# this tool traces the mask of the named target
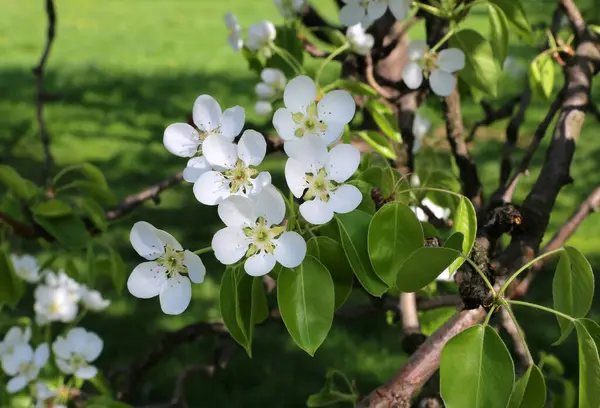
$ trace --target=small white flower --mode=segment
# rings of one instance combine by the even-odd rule
[[[408,15],[410,0],[342,0],[345,4],[340,10],[339,19],[346,26],[351,26],[360,23],[365,27],[370,26],[376,20],[384,15],[388,7],[397,20],[404,20]]]
[[[273,108],[272,104],[270,102],[266,101],[257,101],[254,107],[255,112],[258,116],[265,117],[269,116],[272,114]]]
[[[229,12],[227,12],[224,17],[224,22],[228,29],[228,41],[233,50],[237,52],[243,47],[242,30],[240,25],[236,16]]]
[[[301,149],[295,150],[287,161],[285,169],[285,175],[288,186],[295,197],[305,199],[304,203],[300,205],[300,212],[305,219],[312,224],[323,224],[329,222],[333,217],[335,213],[347,213],[356,209],[362,200],[362,194],[355,186],[343,183],[357,170],[360,160],[360,152],[354,146],[347,144],[338,144],[328,152],[326,147],[320,139],[310,135]]]
[[[448,219],[451,213],[450,209],[442,207],[433,202],[428,198],[422,199],[421,206],[416,207],[414,206],[410,207],[416,215],[419,221],[428,221],[429,217],[421,207],[426,207],[437,219],[446,220]]]
[[[306,0],[274,0],[275,5],[278,7],[279,11],[283,18],[291,18],[301,13],[306,3]]]
[[[144,299],[159,296],[161,308],[164,313],[174,315],[181,314],[189,305],[191,298],[191,285],[190,280],[195,283],[201,283],[204,279],[206,269],[199,256],[188,250],[184,250],[177,240],[167,232],[158,229],[146,222],[141,221],[134,224],[130,234],[130,240],[133,247],[139,255],[150,261],[139,264],[133,271],[128,279],[127,286],[129,291],[133,296]]]
[[[259,165],[265,157],[266,151],[266,142],[263,135],[253,130],[245,130],[237,145],[228,142],[222,138],[207,139],[204,145],[204,156],[217,168],[223,171],[210,171],[201,175],[195,183],[193,188],[194,194],[198,201],[206,205],[217,205],[224,199],[231,195],[247,195],[258,192],[266,177],[269,184],[271,176],[267,173],[261,173],[255,178],[258,172],[254,167]],[[259,183],[254,182],[258,177]]]
[[[57,395],[57,390],[51,390],[45,383],[37,381],[35,385],[34,392],[34,397],[36,401],[35,408],[67,408],[66,405],[60,404],[55,404],[55,398]]]
[[[351,121],[354,115],[356,108],[354,100],[348,92],[341,90],[335,90],[326,94],[318,103],[316,102],[317,92],[316,87],[312,79],[307,76],[298,76],[290,81],[286,86],[283,97],[285,108],[281,108],[276,111],[273,118],[273,124],[279,135],[285,142],[284,149],[289,156],[288,149],[293,149],[292,145],[310,135],[319,136],[328,146],[337,141],[343,133],[345,125]]]
[[[346,33],[347,39],[353,51],[360,55],[367,55],[371,50],[374,44],[374,37],[370,34],[366,33],[364,27],[359,23],[348,27]]]
[[[66,374],[71,374],[82,379],[90,379],[96,376],[98,371],[96,367],[90,364],[98,358],[103,348],[103,340],[96,334],[79,327],[75,327],[69,331],[66,337],[58,336],[52,345],[52,349],[55,355],[55,360],[60,371]]]
[[[103,298],[101,293],[86,286],[82,285],[80,290],[81,302],[87,309],[97,312],[105,310],[110,304],[109,300]]]
[[[276,30],[274,25],[269,21],[261,21],[250,26],[248,30],[248,38],[246,44],[251,51],[261,52],[266,56],[270,56],[270,47],[276,37]]]
[[[54,321],[60,321],[66,323],[73,321],[78,313],[78,303],[80,299],[80,285],[62,271],[57,274],[50,272],[46,275],[45,284],[41,284],[35,289],[34,294],[35,301],[34,306],[34,310],[36,314],[36,322],[41,325]]]
[[[292,268],[300,265],[306,254],[306,242],[297,232],[285,231],[285,227],[278,225],[283,221],[285,214],[285,203],[280,193],[271,185],[267,185],[257,195],[250,198],[239,196],[230,196],[221,203],[218,208],[219,216],[226,226],[215,234],[212,241],[212,246],[216,258],[225,265],[233,264],[245,257],[244,269],[250,276],[261,276],[270,272],[278,261],[283,267]]]
[[[269,100],[280,96],[284,90],[287,80],[284,73],[280,70],[275,68],[265,68],[261,73],[261,77],[262,81],[255,86],[255,92],[260,99]]]
[[[0,343],[0,358],[3,359],[7,356],[14,353],[16,347],[22,344],[27,344],[31,337],[31,329],[28,325],[24,330],[17,326],[14,326],[9,329],[4,338]]]
[[[15,393],[26,387],[28,383],[37,379],[41,368],[45,365],[49,357],[49,346],[45,343],[42,344],[34,351],[29,344],[21,344],[17,346],[12,354],[2,359],[2,367],[5,373],[12,377],[6,385],[6,390],[10,393]]]
[[[39,266],[37,261],[35,257],[27,254],[20,256],[11,253],[11,259],[16,275],[22,279],[30,283],[35,283],[39,281],[40,277]]]
[[[456,79],[453,73],[465,67],[465,56],[461,49],[453,48],[444,49],[438,53],[430,53],[425,40],[415,40],[410,43],[408,47],[407,53],[410,60],[403,69],[402,78],[409,89],[418,89],[422,83],[424,75],[428,76],[430,86],[434,93],[440,96],[446,96],[450,95],[456,86]]]
[[[422,141],[425,135],[429,130],[431,126],[431,122],[426,118],[422,116],[415,112],[412,129],[414,137],[414,142],[412,151],[414,155],[418,152],[422,144]]]

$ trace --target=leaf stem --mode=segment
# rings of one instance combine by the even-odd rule
[[[448,41],[451,36],[454,35],[454,30],[449,30],[441,40],[433,46],[430,50],[430,52],[436,52],[444,43]]]
[[[572,322],[574,322],[576,319],[568,315],[550,308],[536,304],[522,301],[510,300],[505,300],[506,303],[511,304],[530,307],[548,312],[564,318]]]
[[[213,251],[213,250],[211,246],[207,246],[209,247],[202,248],[195,251],[192,253],[199,255]]]
[[[346,50],[350,48],[350,47],[349,43],[346,43],[336,49],[332,52],[324,59],[319,67],[315,76],[315,84],[316,84],[319,89],[320,87],[319,82],[322,74],[327,64],[331,62],[334,58]]]
[[[530,362],[533,364],[534,360],[528,346],[522,330],[520,326],[517,321],[516,317],[513,312],[510,306],[506,300],[502,299],[501,302],[502,303],[514,324],[520,339],[525,349]]]
[[[486,284],[486,285],[490,290],[491,291],[494,298],[495,300],[498,296],[493,286],[489,280],[483,272],[468,256],[461,252],[461,256],[473,267],[482,278]]]
[[[274,44],[271,45],[272,50],[279,56],[293,69],[296,74],[299,74],[303,72],[302,66],[299,63],[287,50],[281,48]]]
[[[486,316],[485,320],[483,324],[484,327],[488,325],[492,315],[495,310],[498,306],[499,305],[495,305],[497,304],[493,305]]]
[[[560,248],[550,251],[539,256],[529,262],[522,267],[509,278],[504,284],[499,291],[499,296],[503,296],[504,293],[509,286],[516,277],[531,266],[540,260],[544,258],[555,254],[559,252],[564,251],[564,248]]]

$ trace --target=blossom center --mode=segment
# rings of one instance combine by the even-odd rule
[[[224,176],[229,180],[230,184],[230,190],[232,194],[238,193],[241,189],[242,192],[247,194],[249,189],[253,185],[251,178],[257,174],[257,171],[246,166],[242,160],[238,160],[234,168],[229,170],[224,173]]]
[[[362,8],[367,8],[371,0],[363,0],[359,1],[359,6]]]
[[[167,244],[165,247],[165,254],[160,258],[157,261],[158,264],[164,266],[167,270],[167,275],[169,278],[173,277],[177,274],[183,274],[187,273],[187,267],[183,264],[184,260],[184,252],[175,250],[171,245]]]
[[[307,173],[305,177],[308,187],[303,197],[304,200],[310,200],[317,197],[324,202],[328,202],[330,198],[330,194],[338,188],[338,184],[334,181],[328,179],[326,170],[322,168],[315,174],[311,173]]]
[[[75,354],[71,357],[70,362],[70,364],[75,370],[76,371],[80,368],[88,365],[86,360],[80,355],[79,354]]]
[[[259,217],[255,225],[245,228],[244,232],[250,241],[250,245],[248,250],[246,256],[250,256],[258,252],[263,251],[272,254],[274,250],[273,240],[280,236],[284,231],[283,227],[276,225],[268,225],[267,220],[263,217]]]
[[[300,138],[307,134],[314,134],[321,133],[326,131],[328,127],[318,116],[317,106],[316,102],[312,102],[308,107],[306,113],[299,112],[292,114],[292,118],[294,122],[298,127],[295,131],[295,136]]]

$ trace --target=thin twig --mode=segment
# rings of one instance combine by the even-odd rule
[[[387,99],[393,98],[394,94],[391,92],[385,89],[380,85],[379,85],[374,76],[374,70],[372,57],[370,53],[365,56],[365,64],[366,62],[365,71],[365,76],[369,85],[374,89],[382,96]]]

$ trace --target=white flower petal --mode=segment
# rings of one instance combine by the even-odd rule
[[[327,124],[327,128],[325,132],[321,135],[323,140],[328,147],[333,144],[339,140],[343,134],[345,125],[346,124],[329,121]]]
[[[255,85],[255,92],[258,98],[263,99],[270,99],[276,96],[276,91],[269,85],[263,82],[260,82]]]
[[[261,117],[265,117],[270,116],[273,110],[273,107],[271,103],[267,101],[257,101],[254,107],[255,114]],[[286,109],[282,108],[280,108],[284,110]]]
[[[203,155],[211,165],[229,169],[234,168],[238,158],[237,146],[226,138],[219,135],[210,135],[205,140],[202,146]]]
[[[245,254],[249,245],[248,241],[241,228],[233,227],[226,227],[226,228],[219,230],[213,237],[211,245],[213,249],[215,257],[222,263],[226,265],[232,264],[240,260]]]
[[[88,365],[86,366],[80,367],[74,374],[76,375],[75,376],[81,379],[86,379],[86,380],[94,378],[97,374],[98,371],[96,367]]]
[[[416,216],[418,220],[423,222],[428,221],[428,217],[422,209],[423,208],[412,206],[411,205],[411,209]]]
[[[307,135],[305,137],[285,142],[284,147],[284,152],[290,157],[310,166],[315,170],[322,168],[326,163],[328,159],[328,155],[326,143],[321,137],[314,135]]]
[[[332,209],[336,213],[347,213],[356,209],[361,202],[363,197],[360,191],[357,187],[349,184],[343,184],[335,191],[331,193],[329,203]]]
[[[439,69],[437,69],[432,71],[429,77],[429,82],[430,86],[434,93],[440,96],[446,97],[450,95],[454,90],[456,85],[456,79],[453,74],[447,72]]]
[[[428,47],[425,40],[412,40],[409,44],[407,48],[407,54],[408,58],[412,61],[418,61],[424,58],[426,51]]]
[[[286,182],[290,190],[294,196],[298,198],[302,197],[304,191],[308,186],[305,177],[307,172],[311,171],[311,167],[295,159],[291,158],[287,160],[285,168],[285,174]]]
[[[195,124],[201,131],[210,132],[217,128],[221,121],[221,117],[222,113],[221,108],[217,101],[211,95],[200,95],[195,101],[193,107],[193,120]]]
[[[91,332],[86,332],[86,342],[84,347],[81,353],[82,357],[88,362],[92,362],[98,358],[103,348],[103,342],[101,338],[95,333]]]
[[[339,18],[342,24],[346,26],[351,26],[356,24],[360,22],[365,16],[366,12],[365,8],[360,7],[357,3],[349,3],[341,8],[339,14]]]
[[[285,202],[280,192],[272,185],[267,185],[253,198],[254,204],[254,212],[257,217],[265,217],[269,225],[279,224],[284,220],[286,208],[285,206]]]
[[[133,270],[128,279],[127,283],[127,287],[129,291],[133,296],[144,299],[153,297],[158,295],[162,286],[166,280],[166,273],[167,269],[156,262],[146,262],[140,264]]]
[[[274,255],[266,253],[265,251],[260,251],[260,252],[250,257],[246,260],[244,264],[244,268],[247,274],[253,276],[261,276],[265,275],[271,271],[274,267],[276,263],[276,259]]]
[[[163,246],[163,247],[168,245],[174,249],[178,251],[182,251],[183,249],[180,243],[169,233],[163,230],[157,229],[156,230],[156,234]]]
[[[305,220],[312,224],[319,225],[324,224],[330,221],[333,217],[334,213],[332,209],[330,204],[321,201],[318,197],[311,200],[307,201],[300,205],[299,209],[301,214]]]
[[[241,33],[239,32],[234,32],[228,36],[228,42],[233,50],[236,52],[243,48],[243,40],[241,37]]]
[[[34,361],[35,365],[39,368],[41,368],[45,365],[48,360],[50,353],[49,347],[47,343],[44,343],[39,345],[35,351],[34,357]]]
[[[267,84],[273,88],[283,90],[285,87],[287,80],[286,76],[280,69],[274,68],[264,68],[261,74],[261,79]]]
[[[28,381],[26,377],[20,375],[15,377],[14,377],[9,380],[6,386],[6,389],[8,393],[15,393],[20,391],[26,387],[28,383]]]
[[[424,198],[421,204],[429,209],[437,219],[447,219],[450,215],[450,209],[442,207],[438,205],[433,202],[428,198]]]
[[[437,62],[438,68],[449,73],[452,73],[459,70],[463,69],[465,65],[465,56],[462,50],[455,48],[450,48],[442,50],[438,55]]]
[[[196,157],[189,160],[186,167],[183,171],[183,177],[185,181],[193,183],[204,173],[213,169],[204,156]]]
[[[233,141],[235,137],[239,135],[243,128],[245,121],[245,110],[240,106],[235,106],[230,108],[229,108],[224,111],[220,121],[220,134],[230,141]]]
[[[73,374],[74,371],[72,366],[66,361],[62,359],[55,359],[56,364],[61,372],[65,373],[66,374]]]
[[[397,20],[403,20],[408,17],[409,9],[409,2],[406,0],[389,0],[389,7],[391,12]]]
[[[265,156],[267,146],[265,138],[262,134],[254,130],[245,130],[238,143],[238,157],[248,166],[258,166],[263,160]]]
[[[311,78],[304,75],[296,77],[289,82],[286,87],[284,93],[284,103],[286,107],[291,113],[295,113],[299,112],[304,113],[311,103],[315,102],[316,94],[316,88],[315,84]]]
[[[411,61],[407,63],[403,69],[402,74],[402,78],[409,89],[415,89],[419,88],[423,81],[423,71],[420,66],[416,63]]]
[[[188,276],[190,280],[194,283],[202,283],[204,279],[206,272],[206,268],[203,263],[200,257],[189,250],[185,250],[183,263],[187,268]]]
[[[247,197],[253,198],[252,197],[257,195],[266,186],[271,184],[272,179],[270,173],[267,171],[263,171],[258,174],[252,181],[252,187]]]
[[[4,372],[9,375],[14,375],[18,373],[20,365],[23,359],[19,356],[14,353],[9,353],[2,356],[1,364]]]
[[[328,160],[326,167],[327,174],[327,178],[340,183],[345,181],[352,176],[359,166],[360,160],[360,150],[349,144],[340,144],[335,146],[330,150]]]
[[[130,241],[135,251],[141,256],[149,260],[154,260],[164,253],[164,248],[156,232],[156,228],[147,222],[141,221],[135,223],[130,233]]]
[[[161,308],[165,314],[174,315],[179,315],[187,309],[191,299],[191,283],[188,278],[175,273],[175,276],[168,279],[161,289],[159,296]]]
[[[417,139],[422,138],[422,136],[428,132],[431,126],[431,121],[415,112],[412,129],[413,133]]]
[[[218,215],[227,227],[233,227],[244,228],[253,224],[257,217],[254,211],[254,207],[252,202],[249,198],[242,196],[232,195],[223,200],[218,207]]]
[[[377,0],[373,0],[369,2],[367,9],[367,14],[371,21],[374,21],[384,15],[387,9],[387,4],[383,1]]]
[[[163,144],[168,151],[173,154],[180,157],[191,157],[195,155],[201,143],[198,132],[193,127],[186,123],[175,123],[170,125],[165,129],[163,139]]]
[[[70,358],[71,352],[71,348],[69,344],[64,337],[58,336],[56,340],[52,343],[52,350],[54,354],[60,358],[65,359]]]
[[[275,246],[274,255],[278,262],[285,267],[290,268],[294,268],[301,264],[306,254],[306,243],[302,237],[298,233],[291,231],[285,231],[278,239],[274,241]]]
[[[217,205],[224,199],[230,196],[231,194],[229,182],[220,172],[210,171],[201,175],[194,184],[193,191],[196,198],[200,203],[207,205]]]
[[[351,95],[347,91],[341,90],[335,90],[326,94],[317,105],[319,118],[326,123],[330,121],[342,124],[346,124],[350,122],[354,116],[356,108],[355,102]]]
[[[227,12],[224,16],[224,20],[225,24],[229,29],[232,29],[236,28],[239,24],[237,17],[233,14],[231,12]]]
[[[295,131],[298,126],[294,123],[291,112],[285,108],[279,108],[275,113],[273,117],[272,123],[278,134],[282,139],[286,140],[293,140],[298,138],[295,135]]]

